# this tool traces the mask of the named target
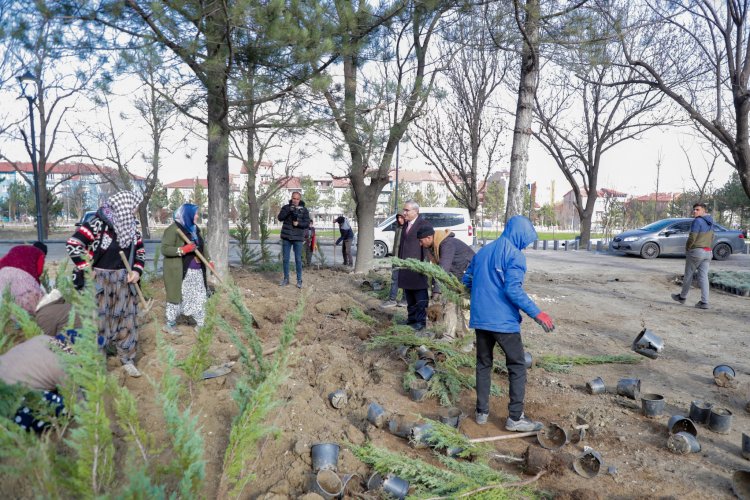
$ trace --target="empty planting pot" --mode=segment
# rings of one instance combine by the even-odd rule
[[[696,436],[687,432],[680,432],[670,435],[666,447],[673,453],[683,455],[700,452],[701,448]]]
[[[410,383],[410,396],[413,401],[422,401],[425,397],[427,393],[429,388],[429,383],[425,380],[415,380]]]
[[[403,415],[399,415],[390,419],[388,423],[388,427],[390,432],[395,435],[406,439],[410,438],[412,429],[417,423],[407,420]]]
[[[712,403],[700,400],[696,400],[691,402],[689,417],[693,422],[706,425],[708,422],[710,411],[713,405]]]
[[[665,407],[665,400],[663,396],[658,394],[649,394],[641,394],[642,411],[645,416],[650,418],[654,418],[662,415]]]
[[[341,478],[336,473],[331,470],[320,470],[315,476],[313,481],[311,490],[320,495],[326,500],[330,500],[340,498],[343,492],[344,487]]]
[[[429,359],[420,359],[416,361],[414,365],[415,369],[416,370],[420,369],[426,366],[433,366],[434,368],[434,361]]]
[[[339,498],[354,496],[355,493],[358,494],[362,493],[361,475],[354,473],[349,474],[341,475],[342,489],[341,494]]]
[[[741,500],[750,500],[750,470],[738,470],[733,473],[732,480],[732,489],[736,496]]]
[[[317,473],[318,471],[325,470],[337,471],[337,467],[340,448],[338,444],[332,443],[319,443],[312,445],[311,450],[313,472]]]
[[[436,354],[425,346],[423,345],[417,348],[417,355],[420,360],[425,360],[429,361],[433,366],[436,358]]]
[[[632,350],[640,354],[648,357],[654,359],[658,358],[659,354],[663,350],[664,344],[662,339],[651,331],[644,328],[638,335],[633,342],[632,346]]]
[[[384,408],[377,403],[372,401],[368,407],[367,417],[368,421],[374,425],[379,428],[382,427],[386,420],[386,414]]]
[[[602,377],[598,377],[586,383],[587,390],[591,394],[601,394],[606,392],[606,387]]]
[[[694,436],[697,436],[697,429],[695,425],[692,420],[681,415],[673,415],[669,420],[667,426],[669,434],[675,434],[681,432],[686,432]]]
[[[742,433],[742,444],[741,453],[744,458],[750,460],[750,435],[746,434],[747,433]]]
[[[731,411],[725,408],[717,407],[712,407],[709,414],[708,427],[711,431],[722,434],[728,434],[731,429],[733,415]]]
[[[441,410],[439,417],[439,421],[447,425],[457,428],[459,424],[461,415],[461,410],[454,407]]]
[[[604,462],[600,454],[592,449],[586,447],[584,453],[575,459],[573,466],[574,470],[580,475],[585,478],[593,478],[597,476],[603,468]]]
[[[730,366],[725,364],[721,364],[714,367],[713,372],[713,377],[718,377],[721,373],[725,373],[734,378],[736,374],[735,370]]]
[[[634,400],[639,399],[641,382],[640,379],[625,378],[618,381],[617,388],[617,394]]]
[[[337,390],[331,393],[330,393],[328,398],[331,404],[334,408],[339,409],[346,405],[348,401],[347,393],[343,390]]]
[[[418,376],[422,378],[423,380],[428,381],[434,376],[435,372],[434,368],[427,364],[426,364],[415,370]]]
[[[714,380],[717,385],[721,387],[734,387],[735,382],[734,381],[736,374],[735,370],[731,366],[727,365],[717,365],[713,370],[713,374]]]
[[[460,447],[449,447],[444,450],[446,456],[453,458],[458,457],[459,454],[464,451],[464,449]]]
[[[564,428],[555,423],[550,423],[537,433],[537,439],[539,443],[543,448],[551,450],[556,450],[568,443],[568,435]]]
[[[424,423],[413,426],[411,433],[410,440],[412,444],[415,448],[424,448],[429,446],[428,439],[432,432],[432,425],[428,423]]]
[[[531,369],[533,366],[533,359],[532,355],[528,352],[525,352],[524,355],[525,361],[525,365],[526,369]]]
[[[375,473],[368,479],[367,486],[368,491],[376,493],[382,493],[389,497],[401,500],[405,498],[408,493],[409,487],[409,483],[403,479],[393,475],[389,475],[384,478],[379,473]]]

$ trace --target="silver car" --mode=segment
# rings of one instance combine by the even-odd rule
[[[627,231],[614,238],[610,246],[612,250],[638,255],[646,259],[652,259],[662,255],[685,255],[685,248],[693,218],[670,218],[659,220],[639,229]],[[714,223],[713,256],[715,260],[724,260],[734,253],[740,253],[744,251],[745,245],[744,235],[741,231],[729,230],[718,224]]]

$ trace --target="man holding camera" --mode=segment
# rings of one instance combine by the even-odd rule
[[[289,283],[289,266],[291,249],[294,248],[297,283],[297,288],[302,288],[302,249],[305,231],[310,225],[310,217],[303,201],[302,202],[300,192],[294,192],[289,203],[281,208],[278,218],[282,223],[281,235],[284,277],[279,286],[287,286]]]

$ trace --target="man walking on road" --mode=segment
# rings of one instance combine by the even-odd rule
[[[400,268],[398,275],[398,286],[403,289],[407,304],[407,324],[417,331],[424,329],[426,325],[426,311],[428,303],[428,281],[426,276],[418,272]],[[402,259],[413,258],[422,261],[426,260],[425,252],[419,242],[417,235],[422,227],[431,227],[429,223],[419,216],[419,206],[413,199],[404,203],[403,211],[405,226],[402,231],[398,257]]]
[[[477,399],[475,419],[478,425],[487,424],[489,412],[489,400],[493,362],[493,349],[497,342],[505,353],[509,382],[509,414],[505,426],[508,431],[528,432],[541,429],[543,425],[524,416],[524,405],[526,378],[525,354],[520,332],[521,310],[531,317],[548,333],[554,330],[553,320],[531,300],[523,289],[523,283],[526,270],[526,259],[521,251],[538,238],[530,220],[524,216],[516,215],[509,220],[504,231],[498,239],[480,249],[472,260],[463,277],[463,284],[471,290],[470,327],[476,330],[476,385]]]
[[[289,284],[289,274],[291,249],[294,249],[297,284],[297,288],[302,288],[302,249],[304,238],[305,229],[309,227],[310,221],[310,217],[299,192],[294,192],[289,203],[282,207],[278,216],[278,220],[283,222],[281,233],[283,264],[283,269],[284,277],[279,286],[285,286]]]
[[[698,281],[701,291],[701,300],[694,306],[700,309],[709,309],[709,282],[708,275],[709,265],[713,255],[712,251],[714,231],[714,222],[711,216],[707,214],[707,207],[705,203],[694,203],[693,208],[693,220],[686,245],[686,262],[681,293],[670,295],[675,301],[684,304],[692,284],[694,275],[698,272]]]

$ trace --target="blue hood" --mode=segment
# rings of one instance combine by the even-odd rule
[[[531,222],[527,217],[520,215],[516,215],[509,220],[503,232],[500,237],[508,239],[518,250],[522,250],[539,238]]]

